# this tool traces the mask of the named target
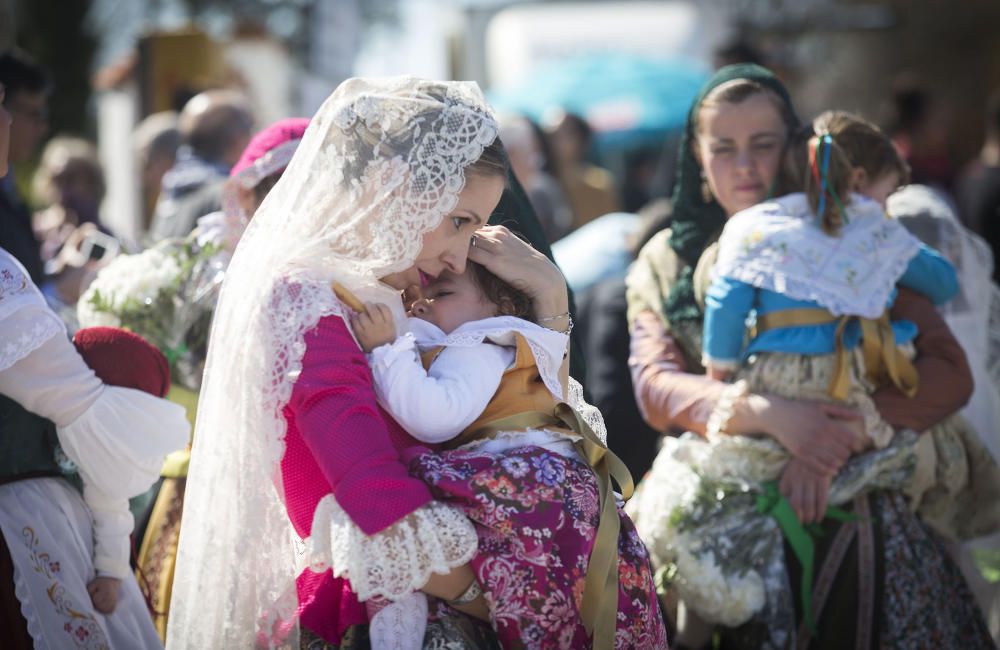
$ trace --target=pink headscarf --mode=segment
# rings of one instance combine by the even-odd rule
[[[239,160],[232,168],[223,190],[222,203],[222,213],[211,213],[198,220],[199,242],[222,241],[226,249],[233,252],[252,215],[243,214],[239,197],[241,189],[251,190],[266,178],[285,169],[293,156],[309,123],[307,118],[289,118],[278,121],[256,134],[245,148]]]
[[[249,189],[255,186],[264,178],[284,169],[291,158],[310,121],[305,118],[288,118],[274,123],[256,134],[247,145],[238,161],[231,169],[230,178],[239,180],[240,184]]]

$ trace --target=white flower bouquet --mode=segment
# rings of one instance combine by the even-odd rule
[[[677,438],[667,438],[653,466],[627,507],[661,580],[665,575],[680,599],[704,621],[734,627],[755,619],[767,628],[765,647],[786,648],[795,635],[795,613],[785,561],[782,528],[771,514],[781,499],[771,481],[777,480],[788,458],[787,452],[772,439],[724,435],[708,440],[690,433]],[[902,431],[889,447],[850,459],[832,483],[829,498],[830,505],[842,505],[864,491],[881,488],[897,489],[907,484],[915,466],[916,434]]]
[[[185,240],[168,240],[138,254],[118,257],[102,270],[78,302],[77,313],[81,327],[102,326],[120,327],[136,332],[158,347],[168,357],[174,381],[191,390],[198,390],[207,349],[207,343],[211,318],[228,261],[228,254],[215,243],[200,243],[193,238]]]

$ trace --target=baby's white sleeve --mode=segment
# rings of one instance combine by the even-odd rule
[[[396,341],[373,350],[370,357],[376,391],[379,401],[398,423],[417,439],[429,443],[440,443],[454,438],[479,417],[499,387],[504,372],[513,360],[515,350],[488,343],[467,347],[446,347],[435,359],[429,371],[424,371],[412,334],[400,336]]]
[[[61,332],[50,337],[43,343],[0,372],[0,392],[14,400],[24,408],[52,421],[58,426],[66,426],[78,418],[98,400],[104,388],[103,384],[86,364],[71,342]]]
[[[190,428],[183,407],[135,389],[104,385],[86,364],[71,343],[62,335],[52,337],[0,373],[0,391],[28,410],[53,421],[57,426],[57,435],[64,452],[77,466],[83,479],[106,495],[127,498],[138,495],[148,489],[156,480],[166,454],[184,447],[189,440]]]
[[[124,579],[131,571],[129,562],[130,554],[130,537],[134,524],[134,519],[129,508],[128,498],[107,495],[95,486],[85,483],[83,497],[92,514],[94,535],[94,565],[98,575]]]

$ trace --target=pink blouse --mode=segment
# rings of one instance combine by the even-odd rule
[[[316,506],[325,495],[333,493],[337,502],[365,534],[375,534],[432,500],[426,484],[409,476],[400,458],[400,449],[421,445],[384,412],[376,402],[371,373],[365,358],[339,315],[323,317],[315,328],[306,334],[302,368],[284,412],[287,423],[286,448],[281,464],[287,513],[300,537],[309,537]],[[334,579],[330,570],[318,575],[307,569],[297,578],[300,618],[304,625],[327,640],[336,643],[348,626],[366,621],[364,606],[359,603],[345,580]]]

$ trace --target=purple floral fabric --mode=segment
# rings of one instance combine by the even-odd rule
[[[597,482],[591,469],[581,462],[535,447],[522,447],[500,455],[464,450],[438,452],[419,450],[410,459],[410,473],[428,483],[435,499],[460,507],[476,525],[479,536],[479,551],[472,564],[489,602],[498,636],[504,648],[579,648],[591,645],[579,615],[586,571],[600,516]],[[631,522],[619,506],[620,528],[618,547],[619,593],[616,639],[616,648],[667,648],[666,633],[655,594],[648,555]]]

